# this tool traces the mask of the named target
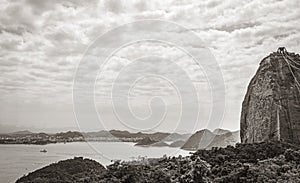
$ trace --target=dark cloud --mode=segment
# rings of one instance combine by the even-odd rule
[[[29,32],[29,29],[28,31],[25,27],[21,26],[18,26],[16,25],[14,26],[0,27],[0,34],[4,32],[5,32],[13,34],[20,36],[27,32]]]

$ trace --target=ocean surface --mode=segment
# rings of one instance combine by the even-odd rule
[[[176,148],[164,147],[136,147],[133,143],[115,142],[76,142],[64,144],[62,143],[57,144],[39,145],[0,145],[0,183],[8,183],[15,182],[20,177],[45,166],[58,161],[71,158],[75,156],[80,156],[93,159],[104,165],[110,164],[112,160],[120,159],[123,160],[128,160],[137,159],[139,156],[144,157],[160,157],[164,155],[173,156],[183,155],[184,156],[189,155],[190,151],[181,150]],[[44,149],[48,151],[45,153],[39,151]]]

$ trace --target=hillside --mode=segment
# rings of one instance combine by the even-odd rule
[[[214,147],[228,147],[226,146],[231,145],[233,146],[240,141],[239,140],[240,135],[239,131],[234,131],[236,132],[231,132],[221,133],[220,135],[216,135],[211,142],[206,148],[206,149],[210,149]]]
[[[209,149],[213,147],[225,147],[229,145],[234,145],[240,141],[239,135],[239,131],[231,132],[227,130],[219,129],[214,130],[214,132],[212,132],[206,129],[195,132],[190,138],[189,138],[181,148],[187,150],[188,150]]]
[[[28,135],[33,134],[33,133],[27,130],[22,130],[24,131],[18,131],[10,133],[10,135]]]
[[[137,146],[148,146],[158,142],[159,141],[156,141],[150,138],[150,137],[146,137],[144,138],[134,145]]]
[[[265,143],[245,144],[237,144],[236,147],[230,146],[223,148],[214,148],[210,150],[199,150],[190,156],[184,157],[166,157],[126,162],[116,161],[105,169],[104,167],[95,161],[79,158],[63,161],[48,166],[19,179],[16,183],[60,182],[72,182],[76,183],[83,182],[115,183],[119,182],[130,183],[140,183],[144,182],[155,183],[169,183],[173,182],[188,183],[207,183],[211,182],[218,183],[226,183],[230,182],[239,183],[268,182],[274,182],[293,183],[300,182],[300,147],[282,142],[263,142]]]
[[[61,161],[57,163],[52,164],[27,175],[27,176],[23,177],[16,181],[18,183],[53,183],[61,183],[84,182],[95,182],[101,180],[103,175],[107,171],[102,165],[97,162],[93,160],[80,158],[75,158],[73,159]]]
[[[182,149],[190,150],[194,150],[201,149],[207,147],[215,136],[212,132],[206,129],[198,131],[191,136],[182,147]]]
[[[229,130],[221,129],[222,128],[218,128],[214,130],[213,133],[217,135],[220,135],[230,132]]]

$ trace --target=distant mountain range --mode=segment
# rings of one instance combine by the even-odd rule
[[[188,135],[183,135],[179,136],[171,134],[168,137],[172,136],[177,138],[170,138],[171,143],[165,143],[167,138],[159,140],[159,138],[154,139],[149,136],[146,137],[139,141],[136,145],[145,146],[166,146],[179,148],[187,150],[209,149],[213,148],[214,147],[225,147],[229,145],[235,146],[234,145],[239,142],[240,142],[239,131],[236,131],[232,132],[228,130],[221,129],[217,129],[212,132],[210,130],[204,129],[196,132],[192,135],[186,136]]]
[[[127,131],[115,130],[106,131],[104,130],[96,132],[84,132],[72,131],[57,133],[50,134],[44,133],[34,133],[27,130],[17,131],[18,132],[6,133],[0,134],[0,143],[5,144],[11,143],[15,144],[22,143],[31,144],[35,144],[34,142],[42,140],[45,143],[52,143],[49,141],[57,142],[61,142],[61,139],[75,139],[74,140],[79,138],[81,142],[84,138],[85,141],[94,141],[115,142],[119,141],[128,142],[139,142],[145,138],[149,138],[152,142],[168,141],[172,142],[178,140],[185,140],[191,135],[189,134],[167,133],[162,132],[148,133],[144,133],[140,132],[136,133],[132,133]],[[49,140],[54,139],[56,140]],[[144,144],[147,145],[147,143]]]
[[[22,131],[18,131],[10,133],[8,134],[15,135],[27,135],[34,134],[30,131],[26,130]]]
[[[73,126],[65,127],[44,127],[26,126],[21,126],[6,124],[0,124],[0,134],[4,134],[13,133],[17,131],[24,131],[25,128],[27,130],[34,133],[40,132],[51,133],[53,134],[57,132],[64,131],[78,131],[78,127],[71,127]]]
[[[144,139],[144,138],[148,138],[155,142],[164,141],[186,140],[192,135],[190,134],[167,133],[165,132],[145,133],[140,132],[134,133],[129,132],[127,131],[115,130],[112,130],[108,131],[90,132],[82,133],[86,140],[104,140],[106,139],[110,141],[127,141],[138,142]]]
[[[165,133],[166,132],[144,133],[140,132],[136,133],[132,133],[127,131],[115,130],[106,131],[104,130],[96,132],[83,132],[71,131],[52,134],[40,133],[34,133],[27,130],[19,131],[11,133],[5,134],[0,134],[0,142],[7,143],[24,143],[24,137],[28,140],[25,143],[31,143],[31,141],[35,141],[37,139],[42,139],[47,143],[51,143],[50,139],[55,139],[54,142],[64,142],[67,138],[70,141],[76,141],[76,139],[87,141],[96,141],[115,142],[119,141],[124,142],[135,142],[137,146],[154,146],[159,147],[166,146],[184,149],[186,150],[209,149],[213,147],[225,147],[229,145],[234,145],[240,141],[239,135],[239,131],[232,132],[228,130],[222,129],[217,129],[212,132],[206,129],[197,131],[193,134]]]

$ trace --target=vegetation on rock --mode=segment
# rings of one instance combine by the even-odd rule
[[[74,159],[66,160],[55,163],[38,170],[23,177],[16,181],[18,183],[56,183],[63,183],[84,182],[97,182],[101,180],[103,175],[106,171],[105,167],[93,160],[88,159],[84,159],[80,157],[75,157]]]

